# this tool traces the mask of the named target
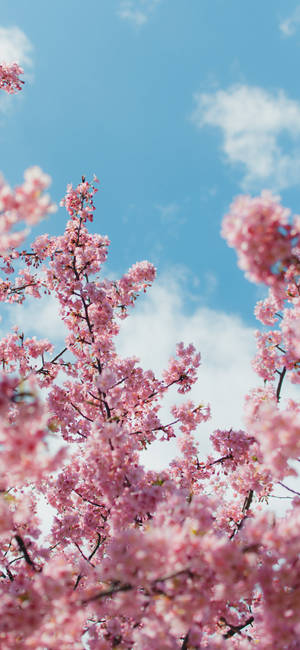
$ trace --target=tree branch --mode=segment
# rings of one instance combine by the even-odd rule
[[[26,563],[36,572],[41,572],[43,568],[39,567],[36,567],[35,563],[33,561],[30,557],[27,550],[26,546],[21,536],[17,535],[15,535],[15,539],[18,545],[20,550],[23,554]]]
[[[181,645],[181,650],[187,650],[188,648],[189,632],[190,631],[188,631],[183,640],[182,647]]]
[[[251,506],[254,494],[254,490],[250,489],[247,496],[246,496],[243,504],[242,511],[244,515],[232,533],[229,538],[230,540],[234,538],[237,533],[242,527],[247,517],[247,513]]]
[[[223,636],[224,639],[228,639],[235,635],[236,634],[240,634],[243,629],[254,622],[254,617],[252,616],[250,617],[249,617],[245,623],[237,626],[231,624],[227,622],[225,618],[223,616],[220,620],[223,622],[230,628]]]
[[[280,374],[280,376],[277,388],[276,395],[277,402],[281,401],[280,400],[280,395],[283,382],[286,372],[286,367],[284,366],[282,371],[278,374]]]

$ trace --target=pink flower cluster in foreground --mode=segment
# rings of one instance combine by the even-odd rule
[[[39,235],[27,250],[19,250],[25,234],[13,230],[22,220],[31,225],[52,209],[50,199],[43,194],[50,180],[37,167],[25,174],[25,184],[13,191],[3,181],[0,192],[3,227],[0,233],[1,271],[0,300],[5,303],[23,302],[29,294],[38,300],[44,292],[56,298],[67,334],[60,350],[47,341],[29,337],[16,327],[0,340],[0,468],[0,647],[4,650],[203,650],[237,649],[292,650],[300,647],[300,493],[287,489],[291,504],[284,518],[278,518],[264,506],[276,496],[277,485],[294,473],[300,458],[300,405],[292,400],[282,407],[280,401],[283,381],[299,382],[299,218],[292,221],[276,199],[266,194],[256,199],[238,198],[224,223],[223,233],[236,249],[242,266],[253,280],[266,283],[270,295],[256,307],[256,316],[273,329],[257,333],[258,351],[254,364],[260,383],[245,399],[245,429],[214,430],[211,435],[213,450],[208,457],[201,456],[201,425],[210,418],[210,406],[189,399],[173,406],[168,420],[161,409],[165,395],[174,387],[184,395],[196,383],[201,357],[192,345],[181,342],[162,377],[141,367],[136,357],[120,358],[114,344],[122,319],[128,317],[138,295],[148,289],[155,277],[155,267],[146,261],[134,264],[118,281],[103,277],[102,269],[109,247],[108,237],[90,232],[87,226],[95,216],[96,177],[91,184],[84,177],[77,187],[69,186],[63,202],[69,218],[61,236]],[[150,470],[141,464],[141,452],[156,442],[163,446],[176,436],[179,455],[161,472]],[[45,537],[40,509],[41,499],[55,509],[50,532]]]

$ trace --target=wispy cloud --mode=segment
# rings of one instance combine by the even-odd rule
[[[0,62],[10,63],[15,61],[24,66],[33,66],[33,61],[32,56],[33,48],[32,44],[24,32],[16,26],[12,27],[0,27]]]
[[[139,356],[143,368],[150,368],[159,374],[167,366],[169,357],[174,354],[177,342],[182,340],[186,344],[192,342],[201,353],[202,359],[198,382],[187,397],[193,399],[195,403],[211,403],[212,419],[199,428],[200,451],[205,455],[209,448],[209,434],[216,428],[236,427],[240,428],[242,424],[243,397],[250,387],[257,385],[257,378],[251,368],[251,359],[255,353],[255,347],[253,331],[243,323],[239,317],[205,307],[198,304],[192,313],[187,313],[184,304],[186,286],[184,274],[175,271],[156,281],[141,304],[137,304],[133,313],[122,324],[117,346],[118,352],[123,356]],[[176,441],[165,443],[154,443],[143,456],[144,463],[157,469],[164,467],[178,453]],[[170,421],[170,406],[182,400],[175,390],[165,398],[161,416],[162,422],[166,423]]]
[[[185,201],[185,205],[176,202],[172,202],[165,204],[157,204],[155,207],[159,214],[161,224],[166,232],[168,232],[168,235],[178,239],[181,227],[185,224],[187,220],[185,211],[187,201]]]
[[[300,23],[300,5],[298,5],[292,13],[279,24],[279,26],[280,30],[285,37],[289,37],[293,35],[296,31],[296,30]]]
[[[52,296],[44,296],[37,301],[37,299],[28,297],[26,301],[22,304],[14,304],[7,306],[4,313],[4,317],[8,319],[8,326],[17,325],[22,332],[27,336],[31,336],[35,335],[40,338],[47,338],[52,342],[58,345],[63,342],[67,332],[67,330],[59,315],[59,305],[57,300]]]
[[[242,189],[257,189],[266,184],[272,188],[281,189],[300,183],[300,103],[287,97],[282,89],[272,94],[261,88],[244,85],[235,85],[226,90],[220,90],[210,93],[198,93],[194,95],[196,106],[191,116],[193,123],[200,129],[206,126],[219,127],[222,132],[222,149],[228,162],[244,167],[245,173],[242,179]],[[281,144],[282,136],[289,136],[288,144]]]
[[[121,0],[117,13],[120,18],[132,24],[136,27],[140,27],[146,23],[149,19],[154,10],[161,0]]]

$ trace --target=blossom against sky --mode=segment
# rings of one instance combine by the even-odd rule
[[[68,183],[78,184],[83,173],[89,179],[95,172],[100,181],[94,230],[108,235],[112,242],[106,272],[119,275],[138,260],[148,259],[157,266],[160,284],[140,309],[143,316],[152,310],[156,324],[161,316],[162,341],[167,341],[168,313],[176,320],[175,309],[167,310],[166,299],[180,300],[180,314],[173,329],[178,340],[195,332],[195,324],[216,322],[215,335],[217,339],[213,359],[219,358],[218,372],[226,374],[228,363],[218,351],[229,344],[221,339],[224,312],[238,321],[248,341],[242,356],[246,361],[252,354],[251,328],[257,326],[252,312],[261,290],[246,280],[236,264],[236,256],[220,235],[221,221],[235,195],[248,191],[256,195],[264,188],[280,191],[284,204],[299,212],[300,148],[300,89],[295,72],[300,50],[300,3],[278,0],[265,4],[258,0],[132,0],[67,0],[44,3],[3,0],[1,5],[0,58],[19,60],[25,71],[25,90],[1,106],[0,123],[1,171],[12,185],[22,182],[23,170],[36,164],[52,177],[51,196],[58,204]],[[60,234],[66,218],[63,208],[36,228],[36,233]],[[181,278],[167,293],[165,277]],[[203,356],[209,343],[206,339],[198,345]],[[46,316],[47,332],[51,339],[50,317]],[[248,367],[245,373],[245,387],[250,377]],[[239,352],[233,347],[229,349],[232,357]],[[239,359],[233,359],[233,367],[239,366]],[[132,337],[132,349],[137,339],[135,333]],[[136,326],[140,312],[136,306]]]
[[[58,202],[68,182],[76,184],[83,174],[90,176],[95,172],[101,180],[96,228],[108,234],[112,241],[110,264],[112,272],[121,272],[139,258],[152,260],[161,272],[175,265],[186,266],[200,285],[202,297],[207,275],[214,276],[214,291],[209,292],[210,307],[236,312],[251,320],[256,289],[246,283],[235,264],[235,255],[219,236],[221,220],[234,196],[246,190],[256,193],[266,187],[281,191],[285,202],[298,211],[298,178],[300,174],[300,93],[293,73],[300,46],[297,28],[298,2],[290,2],[288,11],[283,0],[267,3],[233,0],[125,0],[88,0],[84,6],[77,0],[46,3],[3,0],[0,29],[0,56],[7,58],[18,58],[25,69],[26,84],[22,95],[9,103],[9,109],[1,119],[1,170],[12,184],[19,182],[25,167],[38,164],[53,178],[52,194]],[[59,233],[63,217],[61,211],[39,228]],[[283,39],[282,24],[289,19],[294,35]]]

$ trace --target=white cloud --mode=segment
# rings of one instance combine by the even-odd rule
[[[118,16],[122,19],[132,24],[136,27],[140,27],[148,21],[156,6],[159,4],[160,0],[121,0],[118,11]]]
[[[31,42],[22,30],[17,27],[10,27],[8,28],[0,27],[0,62],[10,63],[12,62],[16,62],[24,66],[32,66],[33,64],[32,55],[33,47]]]
[[[292,14],[282,21],[279,25],[280,30],[285,37],[289,37],[293,35],[296,31],[297,28],[300,23],[300,5],[298,5],[292,13]]]
[[[220,128],[222,132],[222,149],[228,162],[244,166],[245,174],[242,180],[243,189],[257,189],[266,184],[270,187],[278,190],[297,184],[300,180],[300,103],[294,100],[289,99],[281,89],[274,95],[261,88],[244,85],[235,85],[226,90],[220,90],[210,93],[198,93],[194,95],[196,107],[191,116],[191,120],[199,129],[205,126],[211,126]],[[289,145],[284,147],[280,141],[280,137],[289,135]]]
[[[9,326],[17,325],[20,330],[24,332],[25,336],[36,336],[39,338],[46,338],[55,343],[63,342],[67,332],[67,330],[59,315],[59,306],[58,302],[54,296],[43,296],[41,299],[29,298],[22,304],[13,304],[8,306],[5,313],[9,321]]]
[[[170,422],[169,409],[172,404],[191,398],[196,403],[211,403],[212,419],[199,427],[200,452],[205,456],[209,448],[209,434],[216,428],[242,427],[243,398],[248,389],[260,383],[251,366],[251,360],[255,353],[253,330],[246,326],[239,317],[198,305],[192,313],[186,313],[184,305],[185,286],[178,277],[170,275],[156,281],[141,305],[137,305],[127,320],[123,322],[117,345],[118,352],[123,356],[139,356],[143,368],[150,368],[160,375],[161,371],[167,366],[169,357],[175,353],[176,343],[182,340],[186,344],[192,342],[201,354],[202,362],[199,372],[199,380],[190,393],[181,398],[175,390],[165,398],[162,414],[162,421],[166,423]],[[156,469],[164,467],[177,452],[176,441],[165,443],[154,443],[143,456],[144,462]]]

